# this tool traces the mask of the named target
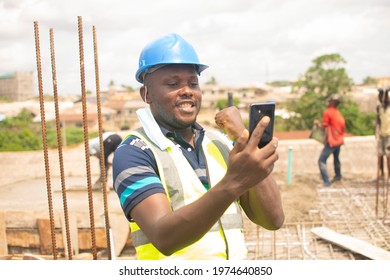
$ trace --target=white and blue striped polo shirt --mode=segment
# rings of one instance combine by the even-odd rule
[[[114,188],[120,200],[121,205],[124,212],[129,221],[131,220],[130,214],[132,210],[137,204],[150,195],[157,193],[166,193],[160,179],[156,161],[152,152],[145,143],[135,136],[131,136],[126,138],[116,150],[114,155],[113,164],[113,174]],[[204,137],[205,131],[199,124],[195,123],[193,127],[195,134],[195,149],[190,145],[177,133],[161,128],[163,134],[177,145],[194,170],[200,180],[207,190],[209,188],[206,171],[206,164],[200,147]]]

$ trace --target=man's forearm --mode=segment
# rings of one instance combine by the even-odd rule
[[[139,211],[139,207],[134,208],[132,215],[134,219],[148,236],[155,246],[164,254],[169,255],[199,240],[203,235],[207,233],[223,214],[233,201],[235,201],[238,195],[226,188],[226,181],[224,179],[200,198],[192,203],[180,208],[173,212],[166,207],[159,206],[158,208],[152,207],[153,203],[149,205],[145,205],[152,199],[161,199],[160,194],[146,199],[141,207],[146,207],[149,211]],[[150,216],[155,217],[151,223]]]
[[[275,230],[279,228],[283,225],[284,219],[284,214],[279,189],[272,175],[270,175],[263,180],[257,185],[250,189],[244,194],[240,197],[240,203],[248,217],[251,221],[266,228],[266,229]]]

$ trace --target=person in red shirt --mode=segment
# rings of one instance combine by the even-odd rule
[[[326,129],[327,133],[327,138],[324,147],[321,152],[320,156],[318,160],[319,167],[324,186],[331,186],[333,182],[340,181],[342,177],[341,172],[341,165],[339,157],[341,145],[344,144],[345,120],[341,112],[337,108],[340,103],[341,98],[339,94],[332,94],[328,100],[328,108],[323,112],[322,119],[322,126]],[[333,179],[329,180],[327,169],[327,159],[333,153],[334,163],[334,169],[335,175]]]

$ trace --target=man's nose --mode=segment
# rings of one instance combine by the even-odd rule
[[[179,90],[179,93],[180,95],[193,96],[193,91],[190,86],[186,85],[182,86]]]

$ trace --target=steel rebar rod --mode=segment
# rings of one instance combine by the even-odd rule
[[[379,192],[379,178],[380,180],[379,175],[379,160],[378,158],[377,169],[376,186],[376,190],[375,207],[375,214],[378,219],[378,208]]]
[[[389,180],[389,172],[388,175],[385,186],[384,193],[383,211],[384,213],[383,220],[386,220],[388,212],[388,196]]]
[[[106,238],[108,255],[108,259],[111,260],[112,258],[111,247],[110,228],[110,224],[108,211],[107,194],[107,180],[106,175],[107,173],[105,160],[104,156],[103,132],[101,107],[100,88],[99,68],[98,59],[98,52],[96,31],[96,27],[93,25],[93,43],[94,51],[95,71],[96,91],[97,103],[98,123],[99,129],[100,151],[100,167],[101,177],[103,188],[104,215],[105,219]]]
[[[50,173],[48,151],[46,133],[45,109],[44,106],[44,98],[42,78],[42,74],[41,61],[40,51],[39,28],[38,23],[36,20],[34,23],[35,44],[36,50],[37,72],[38,76],[38,86],[39,92],[40,110],[41,122],[42,138],[44,154],[45,169],[47,190],[48,204],[49,209],[50,227],[51,231],[52,247],[53,259],[57,261],[57,248],[55,232],[55,227],[53,209],[52,191]]]
[[[68,253],[68,259],[72,261],[72,247],[70,235],[69,223],[69,219],[67,199],[65,179],[64,170],[63,153],[62,146],[61,127],[60,123],[58,97],[57,79],[56,68],[55,55],[54,36],[54,32],[52,28],[49,30],[50,36],[50,49],[51,53],[52,75],[53,89],[55,109],[56,128],[57,136],[57,146],[59,158],[61,185],[63,205],[64,216],[65,220],[66,240],[66,244]]]
[[[85,155],[86,165],[87,179],[88,197],[89,207],[90,221],[91,233],[92,253],[95,260],[97,259],[96,242],[95,226],[94,219],[94,214],[93,199],[91,178],[90,161],[90,157],[88,135],[88,118],[86,102],[86,93],[85,78],[84,55],[83,32],[82,21],[82,17],[78,15],[78,26],[79,44],[80,66],[81,83],[82,99],[83,119],[84,137]]]
[[[276,244],[276,231],[273,231],[273,260],[276,260],[277,259]]]

